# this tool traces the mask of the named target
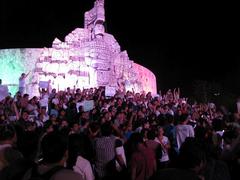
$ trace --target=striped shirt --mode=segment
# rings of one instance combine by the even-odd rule
[[[106,176],[106,166],[109,162],[115,158],[115,136],[106,136],[108,137],[103,137],[97,138],[95,139],[94,146],[96,158],[95,162],[97,175],[101,178],[105,176]]]

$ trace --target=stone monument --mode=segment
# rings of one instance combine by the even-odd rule
[[[121,51],[120,46],[114,36],[105,32],[104,24],[105,18],[104,0],[96,0],[93,8],[84,14],[84,28],[77,28],[66,36],[63,42],[56,38],[53,42],[51,48],[35,49],[21,49],[22,54],[21,55],[22,63],[29,60],[31,61],[30,70],[27,66],[23,66],[24,72],[31,71],[30,77],[28,82],[29,86],[27,92],[30,94],[38,94],[38,86],[40,81],[48,81],[52,88],[56,88],[58,90],[64,90],[68,87],[85,88],[103,86],[109,86],[114,87],[117,89],[123,86],[128,90],[134,89],[137,92],[145,91],[146,92],[151,91],[154,95],[157,91],[155,75],[151,71],[129,59],[127,51]],[[0,50],[0,61],[3,61],[4,53],[12,54],[8,52],[13,50]],[[30,54],[34,54],[31,60],[26,57]],[[1,69],[4,68],[0,66]]]

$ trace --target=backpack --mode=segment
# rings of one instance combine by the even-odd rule
[[[40,174],[38,171],[38,166],[34,166],[34,167],[30,169],[30,178],[26,179],[29,180],[50,180],[53,175],[57,172],[65,168],[61,166],[56,166],[51,169],[43,174]]]

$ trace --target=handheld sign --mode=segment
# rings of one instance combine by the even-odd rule
[[[94,101],[92,100],[87,100],[83,101],[83,111],[86,112],[92,110],[94,107]]]
[[[108,97],[113,97],[116,93],[116,88],[115,87],[107,86],[105,88],[105,96]]]
[[[47,81],[39,81],[39,87],[42,88],[47,89],[49,86],[49,82]]]

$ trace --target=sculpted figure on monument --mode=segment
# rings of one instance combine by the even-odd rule
[[[105,29],[103,24],[99,23],[97,23],[94,28],[94,36],[97,38],[102,38],[102,37],[104,34],[104,29]]]
[[[98,38],[102,37],[105,31],[105,29],[103,25],[105,21],[105,13],[104,4],[104,0],[96,0],[94,4],[94,7],[90,10],[86,12],[85,11],[85,15],[84,24],[85,28],[89,29],[92,34],[91,35],[92,38]]]

